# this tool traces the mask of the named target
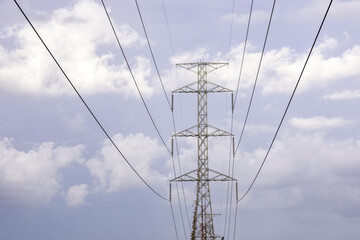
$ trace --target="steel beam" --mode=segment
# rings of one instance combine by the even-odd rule
[[[221,237],[214,233],[213,215],[211,203],[210,186],[210,181],[235,181],[237,180],[219,172],[209,169],[208,154],[208,137],[229,136],[234,136],[227,132],[208,124],[207,103],[207,93],[219,93],[232,92],[231,90],[216,84],[207,81],[207,74],[229,64],[225,63],[199,62],[193,63],[186,63],[176,64],[176,66],[181,67],[197,74],[197,81],[173,91],[173,93],[197,93],[197,125],[174,134],[175,137],[196,137],[198,148],[198,164],[197,169],[177,177],[169,181],[178,181],[185,182],[192,181],[197,183],[192,229],[190,239],[193,240],[199,239],[204,240],[214,240]]]

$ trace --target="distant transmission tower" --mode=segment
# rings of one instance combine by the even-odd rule
[[[176,65],[197,74],[197,81],[176,90],[172,93],[197,93],[198,124],[194,126],[172,135],[178,137],[197,137],[198,153],[198,167],[194,170],[170,180],[170,182],[175,181],[192,181],[197,182],[196,195],[190,240],[200,239],[203,240],[214,240],[222,237],[214,233],[213,215],[211,203],[210,190],[210,181],[237,181],[231,177],[213,170],[209,169],[208,147],[208,137],[227,136],[232,136],[232,134],[212,126],[208,124],[207,103],[207,93],[223,93],[232,91],[219,85],[207,81],[207,74],[229,64],[226,63],[220,63],[204,62],[200,62],[176,64]]]

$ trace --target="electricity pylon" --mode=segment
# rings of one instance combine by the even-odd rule
[[[194,212],[190,239],[193,240],[199,239],[204,240],[214,240],[217,238],[223,238],[214,233],[213,215],[211,203],[210,190],[210,181],[236,181],[234,178],[213,170],[209,169],[208,147],[208,137],[228,136],[232,137],[234,135],[208,124],[207,103],[207,93],[224,93],[233,91],[226,88],[208,81],[207,80],[207,74],[229,64],[226,63],[200,62],[194,63],[186,63],[176,64],[176,66],[181,67],[197,74],[197,81],[176,90],[172,93],[197,93],[197,121],[197,125],[174,134],[173,137],[197,137],[198,153],[198,167],[194,170],[170,180],[170,182],[175,181],[183,182],[190,181],[197,182],[196,191],[196,197],[194,207]]]

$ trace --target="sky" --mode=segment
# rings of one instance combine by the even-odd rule
[[[77,239],[128,239],[141,240],[189,239],[195,193],[195,183],[172,184],[172,202],[175,224],[172,217],[170,204],[150,190],[135,174],[108,140],[28,24],[13,1],[0,0],[0,239],[8,240]],[[211,183],[212,211],[218,214],[214,218],[215,232],[227,239],[356,240],[360,238],[360,111],[360,33],[358,29],[360,5],[359,0],[337,0],[333,3],[279,133],[261,172],[249,194],[236,205],[235,188],[227,206],[227,183]],[[169,198],[169,180],[177,174],[194,170],[197,164],[196,139],[178,139],[178,152],[173,160],[151,122],[121,53],[100,0],[63,0],[59,1],[19,0],[21,6],[85,101],[127,159],[147,183],[164,198]],[[171,97],[171,91],[196,81],[196,74],[175,67],[175,63],[198,62],[228,62],[229,66],[210,73],[207,80],[236,91],[251,1],[138,0],[145,26],[167,95]],[[328,5],[329,0],[277,0],[252,105],[243,136],[234,160],[234,176],[238,181],[239,198],[246,192],[261,164],[285,109]],[[171,147],[171,136],[174,132],[171,112],[154,66],[134,0],[105,0],[106,5],[140,90],[167,147]],[[234,111],[233,132],[238,143],[256,75],[273,1],[254,1],[252,17],[239,89]],[[208,101],[209,124],[231,132],[231,94],[209,94]],[[196,95],[174,94],[174,114],[177,132],[194,125],[197,120]],[[227,175],[229,164],[230,138],[209,138],[209,167]]]

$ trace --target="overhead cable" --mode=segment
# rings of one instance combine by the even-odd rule
[[[251,3],[250,11],[248,21],[246,33],[244,45],[242,57],[240,68],[239,75],[238,79],[236,92],[235,95],[233,107],[235,107],[236,102],[239,89],[239,88],[241,77],[243,66],[245,53],[246,51],[248,37],[250,25],[252,13],[253,5],[254,0],[252,0]]]
[[[185,213],[186,214],[189,227],[190,230],[191,228],[190,222],[189,218],[187,205],[186,200],[184,187],[183,182],[181,182],[182,192],[184,201]],[[179,175],[181,176],[182,174],[180,160],[179,148],[178,145],[177,136],[175,136],[175,143],[177,156],[179,171]],[[179,182],[175,181],[177,190],[179,204],[181,217],[182,222],[184,230],[185,236],[186,234],[185,226],[183,218],[182,207],[180,201],[180,195],[178,189],[178,183]],[[174,113],[172,111],[172,118],[174,133],[176,133],[176,129]],[[175,178],[177,177],[175,167],[174,161],[173,159],[174,174]]]
[[[156,69],[157,73],[159,79],[164,93],[170,109],[172,108],[171,104],[165,89],[163,82],[161,78],[157,64],[151,47],[149,39],[147,33],[144,23],[139,6],[137,0],[135,0],[135,1],[137,8],[138,12],[142,25],[147,41],[148,45],[153,61],[154,65]]]
[[[241,62],[240,67],[239,74],[235,96],[233,105],[232,106],[231,130],[231,135],[233,132],[233,127],[234,111],[238,93],[242,72],[245,56],[248,39],[249,32],[252,14],[253,8],[253,3],[254,1],[252,0],[251,3],[250,7],[248,20],[247,27],[244,44]],[[224,235],[225,237],[225,233],[227,224],[227,219],[229,219],[228,234],[229,237],[230,230],[231,210],[231,202],[233,190],[232,186],[232,182],[228,183],[227,194],[227,201],[225,218]],[[236,153],[231,154],[230,152],[229,159],[229,173],[230,175],[230,171],[233,171],[232,172],[231,177],[235,176],[234,175],[234,163],[235,159],[233,155]],[[227,218],[228,210],[228,205],[230,205],[229,212],[229,218]],[[232,164],[232,170],[231,169],[231,156],[233,161]],[[230,145],[233,145],[232,140],[230,140]],[[231,189],[230,199],[229,197],[229,191]],[[233,12],[234,10],[234,2],[233,4]],[[229,55],[230,53],[230,48],[229,50]]]
[[[281,127],[288,110],[301,79],[308,62],[317,40],[320,33],[333,1],[334,0],[331,0],[329,4],[327,9],[320,26],[318,30],[315,38],[307,57],[299,77],[293,91],[291,96],[284,113],[279,124],[275,134],[268,149],[266,154],[260,167],[256,175],[251,184],[245,193],[238,201],[238,202],[244,199],[249,192],[253,186],[267,158],[276,138]]]
[[[258,67],[256,76],[253,87],[251,96],[248,107],[245,119],[240,136],[237,146],[235,150],[235,154],[236,154],[243,136],[243,135],[248,118],[252,103],[253,98],[257,83],[260,70],[262,62],[265,49],[269,32],[272,19],[275,5],[276,4],[276,0],[274,0],[270,17],[264,42],[260,59]]]
[[[172,39],[167,13],[164,0],[162,0],[163,10],[169,38],[171,48],[173,57],[174,60],[175,58],[175,52]],[[184,201],[185,211],[187,219],[189,225],[189,229],[191,229],[191,226],[189,218],[188,209],[186,201],[186,197],[184,189],[183,182],[181,182],[182,192],[183,197]],[[175,143],[177,155],[178,166],[179,170],[179,174],[182,175],[180,159],[179,153],[179,149],[178,145],[177,136],[175,136]],[[172,105],[172,110],[171,115],[172,113],[172,118],[174,133],[176,133],[176,127],[174,114],[173,110],[173,106]],[[182,210],[180,202],[179,204],[182,221],[183,223],[183,217]],[[180,103],[180,114],[182,120],[181,100]],[[175,66],[175,70],[177,73],[177,68]],[[176,174],[176,170],[175,173],[175,178],[177,177]],[[176,73],[176,79],[178,76]],[[178,187],[177,184],[176,187]]]
[[[235,7],[235,0],[233,0],[232,7],[231,23],[230,28],[229,46],[227,47],[229,48],[228,53],[228,59],[230,58],[230,54],[232,42],[233,28],[234,15]]]
[[[172,112],[173,106],[172,107],[171,104],[165,89],[156,61],[149,39],[141,12],[139,5],[137,0],[135,0],[136,5],[139,16],[147,41],[148,45],[156,71],[164,93],[170,108],[172,116],[172,120],[174,132],[176,133],[175,121],[173,111]],[[176,186],[181,216],[181,218],[184,230],[184,234],[187,235],[186,233],[184,221],[183,217],[181,201],[180,202],[180,197],[178,189],[178,185],[176,181]],[[177,140],[176,136],[175,138],[175,145],[176,143],[178,161],[180,174],[181,176],[181,170],[179,156]],[[185,194],[183,183],[181,183],[184,200],[185,208],[187,210]],[[175,178],[177,177],[174,162],[173,153],[172,155],[173,164],[174,170],[174,174]],[[188,212],[186,210],[185,211],[187,215],[187,219],[190,227],[190,221],[188,216]],[[163,8],[164,6],[164,1],[163,3]],[[165,18],[166,16],[166,12],[165,14]],[[165,12],[165,7],[164,10]]]
[[[153,118],[142,95],[132,71],[123,49],[116,32],[104,2],[105,1],[101,0],[102,3],[108,19],[112,29],[117,41],[119,47],[121,51],[127,66],[130,73],[134,82],[138,92],[142,100],[144,106],[149,116],[151,121],[157,132],[163,144],[171,155],[171,150],[169,149],[159,131],[158,127],[157,127]]]
[[[170,30],[169,25],[168,19],[166,11],[166,9],[165,5],[164,0],[162,0],[163,9],[165,17],[167,28],[168,33],[171,46],[173,57],[175,57],[175,54],[173,44]]]
[[[173,222],[176,236],[176,239],[179,240],[178,232],[177,229],[176,224],[175,217],[174,213],[171,198],[170,201],[170,205],[172,217]]]
[[[238,200],[236,203],[235,215],[234,226],[233,236],[233,240],[235,240],[236,230],[237,223],[237,219],[238,205]]]
[[[148,188],[159,197],[167,201],[169,201],[170,200],[166,198],[161,195],[150,186],[142,177],[136,170],[123,154],[118,147],[104,128],[85,101],[76,88],[65,72],[60,65],[54,56],[41,37],[29,19],[16,0],[14,0],[14,1],[21,12],[42,43],[47,50],[50,55],[65,77],[82,102],[85,106],[96,122],[110,141],[112,144],[130,167],[133,171]]]

